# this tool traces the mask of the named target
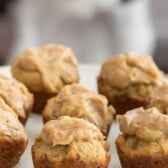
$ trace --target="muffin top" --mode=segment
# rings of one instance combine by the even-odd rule
[[[19,82],[12,78],[8,78],[2,75],[0,75],[0,96],[10,108],[14,109],[13,110],[19,117],[26,118],[26,110],[30,108],[31,105],[32,107],[33,101],[33,97],[32,95],[24,85],[20,82]]]
[[[53,120],[46,123],[44,127],[40,136],[42,139],[46,144],[50,144],[54,146],[57,145],[68,145],[72,143],[73,141],[77,141],[81,140],[85,141],[100,140],[104,140],[104,137],[97,127],[83,119],[76,118],[72,118],[68,116],[63,116],[56,120]]]
[[[114,108],[111,106],[108,107],[108,103],[106,98],[105,97],[94,92],[78,84],[74,84],[63,87],[57,96],[49,100],[43,112],[43,115],[44,119],[48,120],[55,119],[60,116],[64,116],[69,115],[67,116],[75,117],[84,118],[96,125],[102,132],[106,133],[107,129],[107,125],[111,123],[115,112]]]
[[[163,74],[158,68],[151,57],[145,55],[141,56],[134,54],[121,54],[108,60],[102,65],[102,68],[99,77],[100,78],[107,81],[109,85],[113,87],[120,88],[124,88],[130,85],[131,84],[157,84],[157,85],[163,82]]]
[[[0,137],[6,136],[10,136],[14,138],[27,137],[27,134],[26,134],[23,126],[19,121],[17,116],[11,108],[6,104],[5,103],[1,97],[0,100]]]
[[[118,122],[119,120],[120,128],[121,132],[125,135],[128,135],[135,136],[139,139],[146,141],[155,141],[162,138],[167,138],[168,136],[168,116],[163,114],[159,112],[157,108],[152,108],[145,110],[142,108],[138,108],[127,112],[125,115],[118,115],[117,118]]]
[[[26,85],[31,91],[38,92],[42,91],[45,92],[57,93],[64,85],[73,83],[78,82],[79,79],[78,68],[77,62],[73,53],[71,49],[66,47],[53,45],[47,45],[37,48],[33,48],[27,49],[18,57],[17,57],[12,66],[12,73],[14,77],[20,81],[21,81],[26,84]]]
[[[150,101],[148,107],[149,108],[153,107],[157,107],[161,113],[166,114],[168,114],[168,85],[164,85],[164,86],[158,88],[153,92],[152,93],[150,99]]]

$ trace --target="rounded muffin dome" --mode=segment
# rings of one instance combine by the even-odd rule
[[[146,107],[148,104],[150,99],[150,95],[155,89],[168,83],[167,79],[166,79],[164,74],[157,66],[151,56],[135,54],[131,53],[129,54],[121,54],[114,57],[108,60],[102,65],[100,73],[97,80],[99,93],[105,95],[108,99],[110,104],[114,105],[116,110],[117,114],[122,114],[129,110],[140,107]]]
[[[113,106],[108,106],[108,102],[106,98],[106,97],[96,93],[97,92],[92,91],[87,88],[82,86],[79,84],[74,84],[63,87],[56,97],[49,99],[43,111],[43,118],[44,122],[48,122],[47,121],[56,119],[61,116],[69,116],[74,117],[83,118],[96,125],[103,133],[103,134],[107,136],[110,127],[115,113]]]
[[[127,112],[125,115],[121,115],[117,116],[117,118],[119,122],[121,133],[118,137],[116,141],[116,145],[122,167],[133,168],[131,167],[142,168],[146,167],[149,168],[159,168],[157,167],[163,168],[167,167],[168,157],[168,128],[167,130],[168,124],[168,116],[161,113],[160,112],[157,108],[150,108],[148,109],[138,108]]]
[[[33,161],[35,168],[46,168],[48,165],[48,168],[70,168],[68,167],[75,168],[81,167],[84,168],[93,168],[91,167],[107,168],[110,161],[109,148],[109,144],[104,140],[104,136],[96,126],[83,119],[77,118],[73,118],[68,116],[64,116],[54,120],[50,121],[45,124],[43,129],[37,138],[35,143],[32,147],[32,151]]]
[[[44,91],[42,92],[56,93],[58,92],[60,88],[67,84],[72,84],[70,83],[78,82],[79,78],[77,61],[72,50],[70,48],[61,46],[59,45],[44,45],[44,46],[37,48],[31,48],[27,49],[16,58],[12,65],[12,73],[14,77],[18,80],[23,82],[31,91],[35,92]]]
[[[57,95],[61,88],[65,86],[73,83],[77,83],[79,80],[78,64],[73,52],[70,48],[58,45],[45,45],[40,47],[34,48],[29,48],[23,51],[15,60],[12,65],[12,73],[13,77],[25,84],[30,91],[34,94],[34,101],[33,112],[41,113],[48,99],[52,97]]]

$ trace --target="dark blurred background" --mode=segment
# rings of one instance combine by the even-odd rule
[[[167,30],[168,24],[168,1],[164,0],[160,1],[154,0],[106,0],[103,2],[94,2],[95,0],[86,1],[82,0],[75,0],[71,3],[69,3],[65,0],[56,0],[58,1],[50,0],[47,1],[43,0],[0,0],[0,65],[9,64],[14,57],[21,52],[24,48],[29,47],[36,46],[47,43],[55,43],[67,45],[73,48],[77,56],[80,63],[93,63],[100,64],[104,59],[121,52],[126,52],[133,51],[144,54],[149,54],[153,56],[160,68],[167,72],[168,72],[168,55],[167,57],[168,49],[168,34]]]
[[[168,25],[168,1],[163,0],[159,1],[157,0],[153,0],[151,4],[152,14],[152,20],[154,24],[154,27],[156,31],[157,40],[156,41],[156,46],[154,54],[155,57],[154,57],[157,63],[164,71],[168,72],[168,33],[167,29]]]
[[[16,3],[17,2],[12,2],[16,0],[0,0],[0,63],[1,65],[7,63],[8,61],[8,59],[11,55],[11,53],[13,45],[15,38],[15,29],[16,22],[15,24],[14,14],[10,11],[13,9],[10,9],[11,4]]]

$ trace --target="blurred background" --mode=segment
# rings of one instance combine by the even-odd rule
[[[153,56],[160,68],[166,72],[168,72],[168,67],[167,63],[168,59],[167,55],[168,51],[168,35],[167,31],[168,21],[168,1],[148,0],[0,0],[0,65],[8,64],[20,53],[26,48],[33,47],[49,43],[62,44],[71,47],[74,51],[80,63],[101,64],[106,59],[119,53],[128,52],[136,52],[142,54],[148,54]]]

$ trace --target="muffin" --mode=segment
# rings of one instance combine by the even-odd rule
[[[101,71],[98,77],[98,89],[101,94],[105,95],[108,99],[110,104],[113,104],[116,110],[117,114],[122,114],[129,110],[143,106],[146,107],[148,103],[150,94],[158,87],[167,83],[164,75],[158,68],[154,62],[152,57],[144,55],[128,54],[120,54],[106,61],[102,66]]]
[[[32,147],[32,155],[34,166],[36,168],[93,168],[107,168],[110,160],[109,149],[109,145],[104,139],[103,135],[96,126],[83,119],[76,118],[72,118],[68,116],[63,116],[58,119],[47,122],[43,129],[41,133],[37,138],[35,143]]]
[[[33,111],[37,113],[41,113],[48,99],[56,95],[60,90],[63,86],[74,83],[77,83],[79,79],[78,68],[77,62],[73,53],[71,49],[62,46],[50,45],[46,45],[38,48],[34,48],[26,49],[21,55],[16,58],[12,65],[12,75],[18,80],[24,83],[28,88],[34,95],[35,102],[34,104]]]
[[[149,103],[147,108],[155,107],[162,113],[168,115],[168,85],[167,85],[160,87],[154,91],[151,95]]]
[[[28,141],[28,137],[25,131],[23,126],[19,121],[17,116],[13,110],[0,98],[0,168],[12,168],[19,160],[27,145]]]
[[[22,124],[25,124],[32,109],[33,103],[33,96],[28,90],[22,83],[15,80],[16,79],[6,77],[2,75],[0,75],[0,98],[2,98],[5,102],[17,115],[19,119]]]
[[[106,137],[107,135],[110,127],[115,113],[113,106],[108,107],[108,103],[107,99],[103,96],[96,93],[78,84],[74,84],[63,87],[56,97],[49,99],[45,108],[44,109],[43,114],[43,118],[44,122],[48,122],[47,121],[56,119],[60,116],[68,116],[86,119],[97,126]]]
[[[123,168],[167,168],[168,166],[168,116],[163,114],[159,112],[157,108],[151,108],[147,110],[145,110],[142,108],[138,108],[131,111],[128,111],[125,115],[121,115],[117,116],[120,125],[120,129],[122,133],[117,139],[116,141],[116,145],[120,160]]]

